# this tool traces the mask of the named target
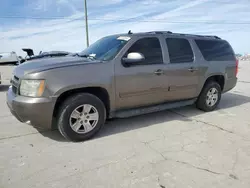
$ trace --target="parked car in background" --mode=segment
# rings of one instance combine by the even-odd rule
[[[28,54],[27,55],[24,59],[22,59],[20,63],[23,63],[27,61],[43,58],[54,57],[58,57],[65,56],[71,54],[70,52],[64,51],[56,51],[40,52],[38,55],[34,55],[34,53],[32,49],[21,49]]]
[[[0,51],[0,64],[18,64],[20,60],[20,57],[17,56],[16,52],[3,52],[1,53]]]
[[[233,50],[228,42],[216,36],[202,36],[158,31],[152,32],[114,35],[102,38],[80,53],[73,56],[54,58],[43,58],[33,63],[25,63],[16,67],[13,73],[12,85],[9,89],[7,95],[7,103],[13,115],[22,122],[30,122],[32,125],[49,129],[53,127],[53,121],[62,135],[66,138],[73,141],[82,141],[90,138],[96,134],[105,123],[107,118],[123,118],[189,105],[196,104],[197,108],[207,112],[215,110],[219,103],[222,94],[234,88],[237,82],[238,63]]]

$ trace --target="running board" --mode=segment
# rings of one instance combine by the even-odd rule
[[[122,110],[112,113],[112,118],[124,118],[136,116],[140,115],[147,114],[155,112],[157,112],[170,109],[177,108],[194,104],[196,100],[197,99],[190,99],[192,100],[187,100],[175,102],[170,102],[153,106],[137,108],[134,109]]]

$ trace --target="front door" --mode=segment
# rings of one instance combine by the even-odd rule
[[[115,69],[115,76],[116,98],[116,109],[122,109],[131,108],[150,105],[159,103],[164,101],[166,97],[163,93],[168,91],[168,86],[166,76],[164,73],[166,66],[163,62],[162,45],[158,37],[144,37],[137,40],[125,51],[122,57],[127,57],[128,54],[132,52],[138,52],[144,55],[146,59],[142,62],[129,64],[131,65],[127,67],[122,64],[122,62],[116,62]]]

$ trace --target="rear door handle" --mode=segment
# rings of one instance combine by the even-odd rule
[[[158,75],[162,75],[163,74],[163,70],[159,69],[155,71],[154,74]]]
[[[193,67],[192,67],[187,70],[191,72],[198,71],[198,69]]]

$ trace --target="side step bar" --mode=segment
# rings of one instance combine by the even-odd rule
[[[113,118],[124,118],[136,116],[140,115],[147,114],[160,111],[176,108],[186,106],[191,105],[195,103],[196,99],[192,99],[190,100],[186,100],[182,101],[174,102],[165,103],[157,105],[147,107],[143,107],[132,109],[122,110],[112,113],[111,116]]]

